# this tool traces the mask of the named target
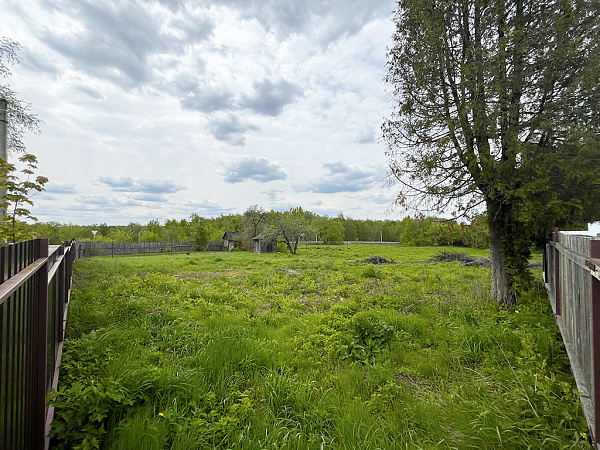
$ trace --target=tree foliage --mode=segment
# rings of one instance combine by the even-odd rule
[[[244,213],[241,219],[242,227],[242,234],[245,239],[251,239],[260,234],[265,228],[268,216],[268,211],[257,205],[250,205]]]
[[[271,211],[270,216],[270,221],[272,228],[271,234],[275,233],[280,237],[281,242],[285,243],[291,254],[296,254],[299,241],[310,231],[309,221],[305,212],[301,207],[296,207],[284,212]]]
[[[341,219],[332,219],[326,216],[314,218],[311,222],[312,231],[316,234],[316,239],[327,244],[340,243],[344,241],[345,234],[345,230],[343,222]]]
[[[7,100],[7,147],[8,153],[26,153],[26,148],[24,142],[24,136],[26,132],[40,133],[40,120],[37,115],[32,113],[30,104],[19,99],[15,93],[8,84],[0,84],[0,98]],[[11,75],[10,66],[19,63],[21,59],[19,55],[20,45],[19,43],[9,38],[0,36],[0,76],[6,78]]]
[[[0,231],[3,241],[8,240],[12,242],[30,237],[24,220],[38,221],[30,212],[29,207],[34,205],[29,194],[33,191],[41,192],[49,179],[42,176],[33,177],[37,164],[37,160],[35,156],[27,152],[23,140],[25,133],[30,132],[39,133],[40,119],[31,112],[31,105],[17,98],[16,94],[8,84],[0,84],[0,99],[6,100],[7,104],[6,118],[7,122],[6,148],[8,154],[15,153],[21,153],[19,160],[25,167],[20,171],[26,178],[22,179],[15,175],[17,169],[15,165],[9,163],[4,157],[0,157],[0,186],[1,196],[0,203],[2,210],[5,214],[0,225]],[[20,47],[18,43],[6,37],[0,37],[0,76],[7,79],[11,74],[9,66],[20,63],[19,51]]]
[[[555,224],[598,218],[598,185],[600,153],[599,34],[597,0],[399,0],[394,18],[396,28],[389,54],[387,80],[395,103],[394,111],[382,126],[392,179],[400,184],[396,204],[424,211],[451,212],[457,217],[483,209],[487,211],[492,259],[492,296],[507,305],[515,301],[515,290],[524,279],[531,241]]]
[[[44,186],[48,181],[47,177],[39,176],[34,177],[37,166],[37,160],[35,156],[30,154],[25,154],[18,160],[26,166],[20,171],[25,177],[22,179],[15,175],[17,169],[15,165],[7,163],[4,159],[0,157],[0,187],[4,193],[1,197],[0,206],[6,213],[2,220],[0,227],[0,235],[3,241],[7,240],[13,243],[30,237],[24,222],[24,220],[38,221],[32,214],[28,207],[33,205],[31,198],[31,191],[40,192],[44,190]]]
[[[370,220],[347,218],[342,215],[334,218],[315,214],[303,210],[302,235],[298,234],[299,242],[317,242],[327,244],[339,244],[343,241],[373,241],[396,242],[413,246],[466,246],[480,248],[486,248],[488,244],[488,231],[487,222],[483,215],[475,216],[469,223],[431,217],[405,218],[401,220]],[[53,245],[72,239],[84,241],[94,240],[98,242],[137,242],[143,232],[144,241],[147,236],[160,241],[194,241],[197,251],[205,250],[210,242],[220,241],[225,231],[244,231],[242,227],[232,229],[232,224],[244,224],[243,215],[238,214],[224,215],[213,218],[206,218],[193,214],[190,219],[168,220],[162,224],[157,220],[151,220],[145,225],[134,223],[122,226],[103,223],[90,225],[63,224],[56,222],[36,223],[28,226],[29,232],[36,237],[47,237]],[[275,211],[268,213],[261,225],[260,234],[265,235],[262,241],[283,242],[279,231],[272,221]],[[289,211],[278,213],[287,216]],[[92,235],[92,230],[97,231],[96,237]]]

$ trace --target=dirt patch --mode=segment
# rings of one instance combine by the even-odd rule
[[[378,256],[374,256],[361,261],[361,262],[366,263],[377,265],[382,264],[398,264],[393,259],[389,259],[389,260],[383,257]]]

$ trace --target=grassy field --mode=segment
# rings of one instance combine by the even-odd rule
[[[541,283],[522,298],[517,310],[505,311],[488,301],[490,269],[425,261],[441,251],[455,249],[360,246],[299,249],[299,254],[205,253],[77,260],[59,391],[50,395],[57,412],[52,431],[56,448],[165,449],[227,448],[259,449],[532,448],[588,448],[587,430],[565,354]],[[374,266],[361,261],[374,255],[394,259],[398,264]],[[486,251],[468,250],[477,257]]]

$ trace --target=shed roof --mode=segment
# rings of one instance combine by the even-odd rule
[[[240,232],[236,232],[228,231],[223,235],[223,239],[230,240],[232,240],[240,235]]]

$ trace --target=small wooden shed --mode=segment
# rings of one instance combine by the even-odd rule
[[[254,246],[254,253],[277,253],[277,241],[267,235],[262,234],[253,238]]]
[[[241,239],[240,232],[235,232],[227,231],[223,236],[223,249],[225,250],[229,250],[229,251],[233,250],[235,246],[240,244]]]

